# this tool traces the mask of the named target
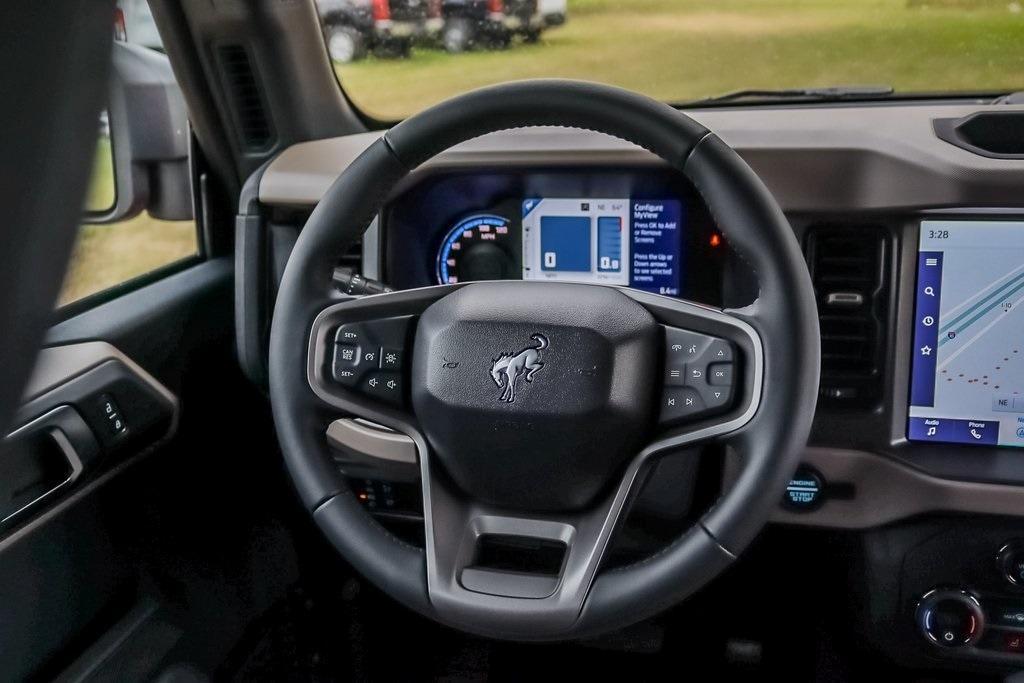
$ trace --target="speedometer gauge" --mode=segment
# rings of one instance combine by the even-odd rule
[[[513,236],[509,219],[493,214],[473,214],[459,221],[447,234],[438,252],[436,264],[436,275],[438,283],[443,284],[480,280],[496,280],[521,277],[521,267],[517,263],[517,255],[521,250]]]

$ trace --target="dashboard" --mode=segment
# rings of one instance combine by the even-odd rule
[[[410,183],[381,219],[386,228],[386,279],[397,288],[497,279],[555,280],[626,286],[717,306],[750,303],[754,279],[733,257],[727,241],[688,182],[676,172],[643,168],[526,168],[505,171],[432,173]],[[910,217],[915,261],[913,344],[910,364],[903,455],[914,458],[913,442],[948,443],[978,446],[1024,446],[1024,234],[1023,220]],[[826,334],[830,318],[867,305],[864,288],[847,291],[821,291]],[[816,223],[803,229],[805,244],[827,230]],[[882,240],[893,248],[901,236],[892,232]]]
[[[957,121],[1022,114],[1024,106],[961,101],[919,104],[717,109],[688,112],[734,147],[764,180],[785,212],[805,255],[818,300],[822,340],[821,388],[813,432],[802,467],[772,521],[799,534],[814,529],[852,534],[849,577],[844,592],[870,609],[850,609],[862,640],[898,661],[922,665],[1018,666],[1024,663],[1024,639],[1012,622],[1024,613],[1024,450],[1024,156],[988,154],[949,142]],[[580,130],[532,129],[495,134],[461,145],[414,171],[397,189],[346,263],[398,290],[480,279],[554,279],[628,286],[724,308],[742,308],[758,298],[750,269],[728,248],[728,226],[716,225],[694,188],[680,175],[630,143]],[[289,248],[310,210],[337,176],[379,133],[296,144],[253,179],[240,216],[240,269],[238,301],[258,301],[279,277]],[[263,347],[260,340],[273,301],[264,299],[263,321],[256,306],[242,306],[238,323],[240,356],[251,375],[258,378]],[[965,616],[975,618],[945,646],[939,620],[961,629]],[[727,486],[734,471],[726,455],[719,474]]]

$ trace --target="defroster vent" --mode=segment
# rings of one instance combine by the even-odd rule
[[[248,51],[241,45],[229,44],[219,46],[217,52],[231,106],[235,116],[240,138],[245,149],[249,151],[264,151],[270,147],[274,138],[274,130],[268,114],[267,106]]]

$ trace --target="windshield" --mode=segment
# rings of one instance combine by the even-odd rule
[[[385,120],[400,119],[448,97],[484,85],[522,78],[563,77],[600,81],[632,89],[669,102],[685,102],[743,89],[775,89],[867,84],[891,86],[897,93],[1001,92],[1024,88],[1024,14],[1020,0],[635,0],[318,0],[327,46],[341,83],[355,104],[370,116]]]

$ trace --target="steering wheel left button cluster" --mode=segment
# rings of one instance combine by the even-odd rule
[[[405,391],[406,357],[413,315],[387,318],[348,323],[339,326],[335,332],[334,347],[331,357],[331,375],[335,382],[382,402],[401,407],[405,402]]]

